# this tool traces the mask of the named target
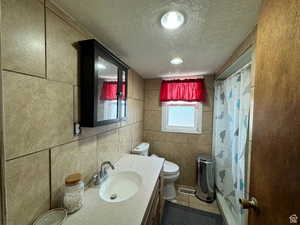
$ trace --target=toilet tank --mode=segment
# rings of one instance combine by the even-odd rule
[[[144,156],[148,156],[149,152],[149,145],[150,147],[149,143],[143,142],[145,143],[142,143],[135,147],[132,151],[133,154],[143,155]]]

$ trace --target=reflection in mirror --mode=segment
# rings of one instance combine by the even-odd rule
[[[97,59],[96,66],[98,85],[99,94],[97,104],[97,121],[117,119],[117,108],[118,101],[117,97],[118,67],[111,63],[98,56]]]
[[[123,119],[126,115],[126,92],[127,94],[126,85],[126,73],[123,69],[122,72],[122,91],[121,106],[122,104],[121,109],[121,116]]]

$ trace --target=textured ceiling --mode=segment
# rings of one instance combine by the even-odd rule
[[[256,22],[260,4],[260,0],[126,0],[52,0],[56,5],[64,10],[95,35],[101,42],[115,53],[125,62],[145,78],[159,77],[169,75],[185,75],[206,74],[214,72],[217,68],[221,66],[234,50],[254,27]],[[183,13],[186,19],[185,24],[177,30],[172,31],[163,29],[160,24],[160,19],[161,15],[170,10],[177,10]],[[175,66],[169,63],[170,59],[179,55],[184,60],[183,64]]]

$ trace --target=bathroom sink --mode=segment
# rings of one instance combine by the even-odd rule
[[[100,198],[108,202],[119,202],[124,201],[135,195],[139,189],[142,183],[142,178],[138,173],[130,171],[122,171],[124,172],[119,172],[108,177],[101,185],[99,192]]]

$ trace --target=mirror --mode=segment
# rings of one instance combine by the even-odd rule
[[[118,105],[117,86],[118,88],[118,67],[111,63],[103,59],[102,57],[98,56],[96,62],[97,85],[99,91],[97,99],[97,121],[110,120],[117,119]]]
[[[123,118],[127,116],[127,106],[126,102],[127,96],[127,71],[123,70],[122,69],[121,77],[122,85],[121,102],[121,117]]]

